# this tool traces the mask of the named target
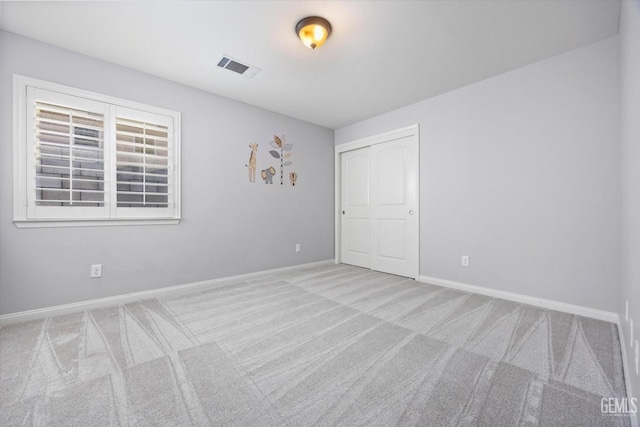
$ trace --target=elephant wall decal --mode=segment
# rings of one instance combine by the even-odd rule
[[[273,167],[268,167],[270,168],[261,171],[261,176],[265,182],[265,184],[273,184],[273,179],[272,179],[276,172],[275,168]]]

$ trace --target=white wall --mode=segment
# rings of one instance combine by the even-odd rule
[[[336,144],[418,123],[420,127],[421,197],[421,275],[454,281],[610,311],[617,311],[620,277],[619,107],[617,37],[539,62],[421,102],[336,130]],[[470,255],[471,267],[461,267],[461,255]]]
[[[622,275],[622,290],[619,310],[623,332],[626,339],[627,357],[633,391],[636,397],[640,397],[640,377],[635,370],[635,348],[631,348],[629,323],[625,319],[625,300],[629,301],[629,312],[634,321],[634,340],[640,340],[640,250],[640,0],[622,1],[620,32],[621,112],[622,166],[622,255],[623,262]]]
[[[0,315],[8,313],[169,286],[333,258],[333,131],[314,125],[91,58],[2,31],[0,35]],[[174,226],[154,226],[17,229],[12,222],[12,72],[23,75],[179,111],[182,115],[182,223]],[[259,143],[258,168],[266,169],[268,144],[273,134],[284,134],[294,146],[292,159],[299,176],[297,186],[266,185],[262,182],[249,183],[246,166],[252,141]],[[89,279],[90,264],[103,263],[103,278]],[[302,253],[295,253],[295,243],[301,243]],[[212,69],[211,78],[221,71]]]

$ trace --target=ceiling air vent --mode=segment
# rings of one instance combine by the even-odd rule
[[[217,65],[222,68],[229,70],[242,75],[246,77],[251,78],[257,74],[260,70],[259,68],[250,65],[239,61],[227,55],[222,54],[218,59]]]

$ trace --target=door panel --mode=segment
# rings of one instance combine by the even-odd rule
[[[418,152],[417,139],[415,135],[371,146],[371,216],[375,225],[372,229],[371,269],[409,277],[417,278],[419,274],[419,253],[418,178]]]
[[[403,145],[390,144],[390,146],[383,144],[375,149],[378,175],[377,199],[378,205],[382,206],[395,205],[405,205],[406,199],[406,192],[405,183],[407,174],[406,171],[406,147]]]
[[[383,258],[388,258],[398,260],[403,260],[407,257],[405,251],[406,245],[405,239],[406,231],[406,221],[404,220],[386,219],[388,220],[381,219],[377,220],[378,236],[378,257]]]
[[[360,254],[369,255],[370,251],[370,219],[352,218],[346,218],[347,229],[350,231],[347,235],[347,251]]]
[[[341,162],[342,183],[341,187],[342,195],[342,223],[342,234],[341,259],[343,263],[369,268],[371,264],[370,247],[371,232],[370,195],[370,182],[369,147],[342,153]]]
[[[347,178],[348,186],[346,194],[346,202],[345,206],[350,207],[369,207],[369,157],[367,152],[356,152],[346,157],[347,173]]]

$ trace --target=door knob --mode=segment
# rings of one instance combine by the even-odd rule
[[[345,213],[344,209],[342,212],[343,216]]]
[[[412,211],[411,209],[409,212],[409,215],[413,215],[414,213],[413,209]]]

